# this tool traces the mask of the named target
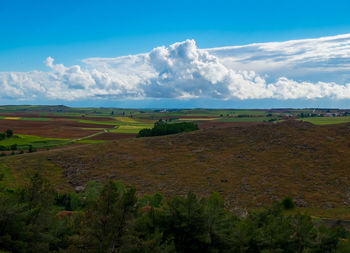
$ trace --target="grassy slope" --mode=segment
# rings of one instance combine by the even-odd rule
[[[72,186],[85,185],[88,180],[103,180],[113,178],[136,186],[141,193],[153,193],[159,190],[167,195],[175,193],[183,194],[190,190],[202,195],[207,195],[216,190],[225,197],[226,205],[235,206],[257,207],[270,204],[274,200],[280,199],[286,196],[292,196],[299,205],[305,205],[311,208],[320,208],[331,205],[341,208],[350,204],[350,149],[349,145],[350,125],[315,126],[304,122],[295,121],[276,124],[218,129],[211,129],[170,136],[122,140],[114,142],[62,149],[22,156],[0,158],[0,164],[11,169],[13,176],[20,179],[35,170],[44,170],[50,180],[62,189],[68,189]],[[67,177],[57,176],[59,171]],[[55,172],[49,173],[52,168]]]
[[[18,156],[7,157],[3,157],[0,161],[0,172],[3,176],[3,180],[0,181],[0,186],[5,186],[11,188],[15,188],[18,184],[23,185],[27,183],[29,179],[35,172],[39,172],[42,176],[50,180],[50,181],[57,190],[64,192],[72,191],[73,190],[72,186],[68,183],[68,178],[63,175],[64,171],[58,166],[50,161],[44,156],[31,155],[35,153],[29,153]]]

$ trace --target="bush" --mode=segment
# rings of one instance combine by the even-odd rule
[[[13,135],[13,131],[9,129],[8,130],[7,129],[5,133],[7,137],[7,138],[11,138]]]
[[[291,210],[295,208],[295,204],[292,198],[288,197],[287,197],[282,200],[282,204],[284,208],[284,209],[289,210]]]

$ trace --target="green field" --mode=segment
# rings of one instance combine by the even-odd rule
[[[0,146],[3,146],[8,147],[15,144],[17,145],[17,149],[21,150],[26,149],[27,149],[29,145],[30,145],[34,146],[32,147],[38,149],[44,148],[48,148],[66,144],[71,140],[67,139],[51,138],[38,137],[40,136],[24,135],[18,134],[10,138],[6,139],[0,141]]]
[[[153,124],[141,124],[137,125],[122,125],[115,129],[109,130],[109,132],[116,133],[138,133],[141,129],[148,128],[152,128],[153,126]]]
[[[263,116],[269,113],[264,110],[246,110],[228,109],[222,110],[224,109],[182,109],[180,110],[171,110],[167,111],[153,110],[147,110],[144,112],[136,114],[136,118],[153,119],[168,117],[180,118],[184,116],[189,117],[191,116],[196,117],[212,117],[229,116],[245,115],[254,116]]]
[[[106,142],[102,140],[92,140],[86,139],[88,140],[80,140],[76,141],[76,143],[89,144],[102,143]]]
[[[48,121],[52,119],[50,118],[20,118],[20,120],[36,121]]]
[[[348,116],[344,116],[346,117],[315,117],[305,118],[301,119],[301,120],[312,123],[313,124],[318,125],[322,125],[335,124],[346,123],[350,122],[350,117]]]

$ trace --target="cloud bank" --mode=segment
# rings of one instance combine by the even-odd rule
[[[188,40],[172,44],[168,47],[163,46],[158,47],[147,53],[113,58],[94,58],[84,59],[81,65],[67,66],[56,64],[52,58],[48,57],[45,62],[49,71],[13,72],[0,72],[0,99],[15,100],[36,100],[40,99],[51,100],[57,99],[71,101],[82,99],[116,99],[172,98],[176,99],[203,98],[229,100],[234,99],[246,100],[253,99],[277,99],[281,100],[296,99],[316,99],[320,98],[337,99],[350,99],[350,34],[336,36],[316,39],[269,43],[254,44],[242,46],[206,49],[198,49],[194,40]]]

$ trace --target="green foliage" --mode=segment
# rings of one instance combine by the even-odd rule
[[[73,192],[69,194],[70,203],[69,201],[70,206],[70,210],[75,211],[79,209],[81,205],[81,200],[79,195],[74,192]]]
[[[160,121],[156,123],[152,129],[145,128],[145,129],[140,130],[138,135],[136,136],[139,137],[145,137],[158,136],[165,135],[174,134],[182,132],[188,132],[198,130],[198,125],[190,122],[174,123],[169,124],[162,121]]]
[[[110,180],[103,188],[99,197],[95,203],[89,207],[84,215],[80,231],[80,235],[78,246],[86,252],[115,252],[119,249],[124,246],[124,239],[127,228],[136,211],[135,207],[136,201],[135,188],[126,189],[122,185]]]
[[[54,189],[36,173],[31,179],[29,184],[23,189],[19,191],[2,191],[0,194],[0,240],[1,250],[12,252],[44,252],[55,251],[60,243],[56,233],[59,230],[56,226],[54,210]]]
[[[284,208],[284,209],[289,210],[291,210],[295,208],[295,204],[292,198],[288,197],[287,197],[282,200],[282,204]]]
[[[91,204],[96,202],[99,197],[103,187],[102,183],[94,181],[89,181],[86,186],[84,194],[85,202],[85,203],[87,206]]]
[[[34,149],[49,148],[67,144],[68,140],[67,139],[49,138],[42,137],[29,135],[23,135],[21,134],[13,135],[9,138],[6,137],[2,139],[1,136],[1,132],[0,135],[0,151],[10,150],[16,146],[16,150],[24,150],[28,149],[31,144]]]
[[[339,226],[328,229],[307,215],[299,214],[285,215],[283,203],[276,203],[272,207],[251,212],[245,217],[238,217],[225,209],[223,199],[215,192],[208,198],[198,198],[194,193],[189,193],[185,196],[174,196],[164,201],[161,194],[147,195],[138,200],[134,188],[126,187],[120,183],[110,180],[105,185],[92,181],[87,184],[84,193],[78,194],[74,193],[58,194],[39,174],[35,174],[25,188],[13,191],[0,188],[0,252],[152,252],[156,253],[171,252],[287,252],[350,252],[349,232]]]
[[[5,139],[7,138],[11,138],[13,135],[13,131],[9,129],[8,128],[5,132],[1,133],[0,134],[0,141]]]
[[[7,138],[11,138],[13,135],[13,131],[9,129],[7,129],[5,133]]]
[[[147,194],[142,197],[144,198],[139,199],[138,203],[140,208],[141,207],[149,206],[155,208],[161,207],[160,206],[162,202],[162,198],[163,198],[161,194],[160,193],[156,193],[153,195],[147,195]]]

